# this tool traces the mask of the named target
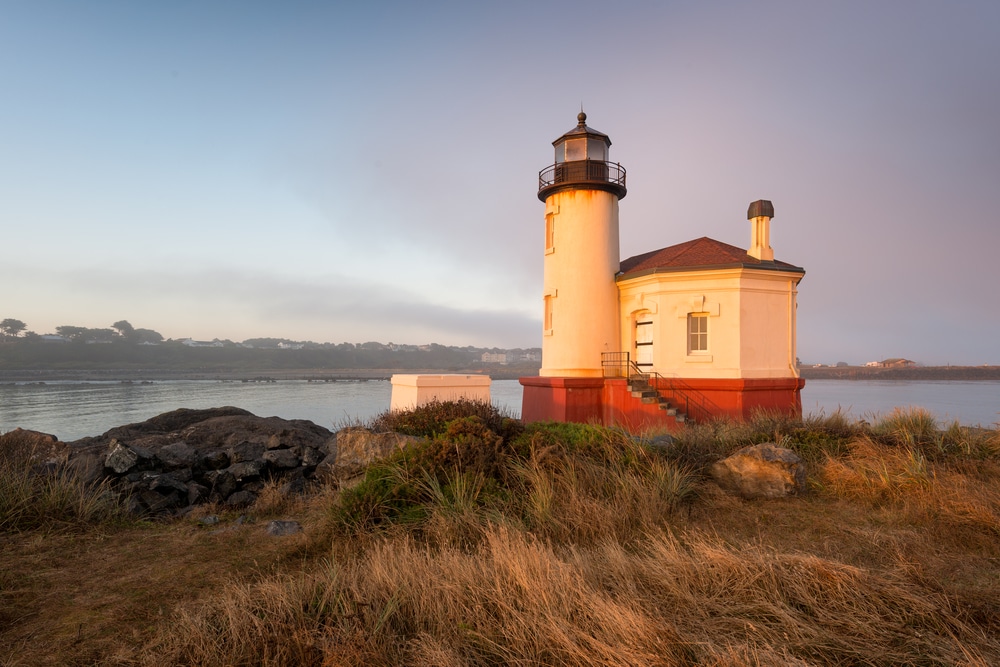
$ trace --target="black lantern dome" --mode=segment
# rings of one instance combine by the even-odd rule
[[[620,200],[626,195],[625,170],[620,164],[608,162],[611,141],[608,136],[586,125],[587,116],[582,110],[578,115],[578,125],[552,142],[555,149],[555,163],[539,173],[539,199],[545,201],[547,197],[556,192],[569,189],[596,189],[615,193]]]

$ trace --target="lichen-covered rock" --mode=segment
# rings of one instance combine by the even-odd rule
[[[308,467],[316,467],[323,459],[323,455],[320,450],[312,447],[304,446],[306,447],[302,447],[301,456],[301,465]]]
[[[113,428],[103,435],[60,444],[66,449],[70,468],[84,472],[90,483],[109,477],[116,488],[129,495],[131,508],[139,512],[187,511],[195,504],[212,501],[241,506],[261,491],[267,481],[294,482],[293,488],[304,488],[304,480],[312,477],[325,452],[335,446],[336,436],[328,430],[305,420],[286,420],[275,417],[261,418],[236,408],[217,408],[206,410],[176,410],[139,423]]]
[[[223,450],[212,448],[213,449],[204,450],[200,452],[196,462],[198,466],[204,470],[218,470],[226,468],[230,465],[230,461],[229,457]]]
[[[238,483],[258,479],[265,464],[259,460],[247,460],[232,464],[227,470],[235,479]]]
[[[53,435],[20,428],[16,428],[0,436],[0,459],[9,456],[24,456],[32,466],[46,467],[62,465],[67,461],[69,453],[66,443],[60,441]]]
[[[302,525],[295,521],[291,521],[273,520],[268,523],[266,530],[267,534],[273,536],[285,536],[298,533],[302,531]]]
[[[120,475],[127,473],[135,466],[138,461],[138,455],[134,450],[127,446],[122,444],[116,439],[112,439],[109,444],[109,448],[104,463],[105,467]]]
[[[743,448],[727,458],[714,464],[710,470],[711,477],[725,490],[739,495],[746,499],[765,498],[777,498],[800,493],[806,489],[806,471],[801,459],[789,449],[771,443],[757,445]]]
[[[262,454],[262,460],[274,468],[283,469],[289,469],[298,467],[301,463],[301,459],[291,450],[287,449],[275,449],[266,451]]]
[[[328,470],[333,476],[344,479],[359,475],[370,463],[386,457],[395,451],[400,450],[420,441],[420,438],[396,433],[376,433],[364,428],[348,428],[338,432],[336,442],[336,453]]]
[[[188,467],[194,466],[197,456],[196,450],[183,441],[178,441],[173,443],[165,445],[156,451],[155,456],[168,470],[172,469]]]
[[[213,498],[224,499],[237,489],[237,481],[233,475],[225,469],[220,471],[210,471],[205,474],[202,479],[209,489],[209,495]]]

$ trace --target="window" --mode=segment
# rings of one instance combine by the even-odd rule
[[[691,313],[687,315],[688,327],[688,354],[708,352],[708,313]]]
[[[546,335],[551,335],[552,331],[552,295],[545,295],[544,300],[544,312],[543,333]]]
[[[554,213],[548,213],[545,217],[545,244],[546,254],[554,251]]]
[[[636,355],[635,357],[637,366],[648,369],[653,366],[653,323],[647,314],[644,318],[636,320],[635,343]]]

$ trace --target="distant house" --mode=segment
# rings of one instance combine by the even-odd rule
[[[506,364],[508,361],[508,355],[505,353],[496,353],[484,352],[481,356],[481,362],[486,363],[493,363]]]
[[[209,341],[196,341],[190,338],[188,338],[180,341],[182,345],[189,347],[209,347],[218,348],[223,347],[223,343],[219,340]]]
[[[913,361],[901,358],[890,358],[883,360],[880,364],[880,366],[886,368],[904,368],[915,367],[917,364]]]
[[[63,336],[54,334],[45,334],[38,337],[41,342],[54,343],[65,343],[69,342],[69,339]]]
[[[876,361],[870,361],[865,363],[865,367],[878,367],[880,366],[882,362]]]

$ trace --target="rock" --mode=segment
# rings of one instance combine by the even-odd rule
[[[336,454],[338,450],[337,441],[337,434],[335,433],[323,442],[318,448],[323,457]]]
[[[183,441],[179,441],[161,447],[155,454],[156,458],[169,470],[179,468],[187,467],[189,468],[195,464],[197,452]]]
[[[293,495],[300,494],[304,492],[306,488],[306,484],[305,479],[302,474],[297,474],[286,477],[287,481],[278,489],[282,497],[289,497]]]
[[[301,462],[303,466],[313,468],[319,464],[323,460],[324,456],[319,449],[307,446],[302,448],[301,455]]]
[[[263,452],[262,459],[275,468],[288,469],[295,468],[300,465],[300,459],[293,451],[286,449],[274,449]]]
[[[269,437],[267,443],[265,445],[267,449],[278,449],[284,447],[283,438],[284,433],[279,434],[274,434]]]
[[[227,448],[226,452],[229,456],[230,460],[233,464],[243,462],[259,460],[266,448],[264,444],[253,442],[239,442]]]
[[[231,465],[227,470],[235,479],[238,482],[253,480],[259,477],[264,465],[260,460],[248,460]]]
[[[200,519],[198,523],[201,525],[209,526],[218,524],[220,520],[217,515],[209,515]]]
[[[187,500],[189,505],[195,505],[207,502],[210,494],[210,489],[204,485],[193,481],[188,483],[187,488]]]
[[[669,434],[660,434],[649,439],[648,444],[650,448],[668,448],[674,441],[674,437]]]
[[[104,464],[101,456],[98,452],[91,450],[72,451],[65,468],[71,473],[75,475],[81,482],[87,485],[93,484],[101,480],[104,475]]]
[[[710,470],[711,477],[725,490],[739,495],[746,499],[763,498],[777,498],[796,494],[805,490],[806,480],[806,471],[801,459],[789,449],[770,443],[757,445],[743,448],[724,460],[715,463]]]
[[[304,480],[312,476],[325,451],[332,445],[335,452],[336,436],[328,430],[305,420],[285,420],[275,417],[261,418],[236,408],[219,408],[207,410],[177,410],[142,422],[112,429],[101,436],[61,444],[75,469],[81,471],[89,482],[99,482],[103,477],[112,480],[115,487],[132,498],[130,507],[143,512],[171,511],[186,500],[186,507],[209,501],[223,502],[237,494],[230,502],[239,505],[251,503],[271,479],[295,489],[304,488]],[[55,440],[39,434],[47,442]],[[7,444],[1,439],[0,449]]]
[[[110,469],[118,474],[124,474],[131,470],[136,464],[139,458],[137,453],[127,446],[122,444],[116,439],[112,439],[109,445],[109,449],[104,462],[105,467]]]
[[[58,440],[55,435],[19,428],[15,429],[0,436],[0,458],[24,456],[31,465],[36,466],[63,465],[68,459],[69,453],[67,444]]]
[[[180,481],[169,474],[165,473],[164,474],[152,475],[149,481],[149,489],[165,493],[172,491],[177,491],[186,499],[189,491],[187,484]]]
[[[267,534],[273,536],[285,536],[301,532],[303,527],[297,521],[289,521],[273,520],[268,523],[266,530]]]
[[[334,453],[326,456],[321,462],[316,465],[315,472],[316,478],[320,480],[331,480],[336,478],[335,470],[337,455]]]
[[[337,451],[330,472],[338,478],[348,478],[360,475],[368,464],[386,457],[392,453],[420,441],[420,438],[396,433],[376,433],[364,428],[347,428],[338,432],[336,443]]]
[[[233,475],[225,469],[220,471],[210,471],[203,476],[203,479],[208,486],[210,497],[217,496],[221,499],[223,499],[230,495],[237,487],[237,482]]]
[[[219,470],[228,467],[230,464],[229,456],[221,449],[211,449],[201,452],[196,464],[204,470]]]
[[[151,490],[144,490],[136,494],[141,503],[149,513],[156,514],[170,510],[181,505],[182,501],[179,492],[173,491],[167,494],[162,494],[157,491]]]
[[[257,495],[249,491],[238,491],[233,493],[226,499],[225,504],[230,507],[245,507],[250,505],[257,500]]]

